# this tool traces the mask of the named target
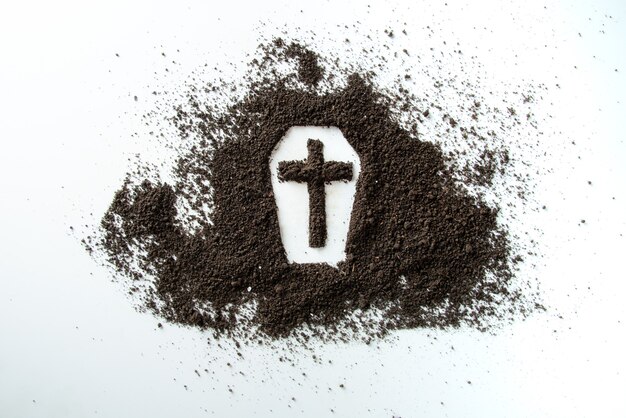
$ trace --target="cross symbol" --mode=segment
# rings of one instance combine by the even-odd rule
[[[307,143],[308,156],[306,161],[283,161],[278,164],[278,177],[280,181],[293,181],[301,183],[306,183],[309,195],[309,246],[313,248],[324,247],[327,235],[326,220],[325,184],[335,181],[350,181],[353,177],[353,163],[339,162],[335,161],[325,162],[323,154],[323,142],[310,138]]]

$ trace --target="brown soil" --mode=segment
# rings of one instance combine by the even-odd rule
[[[519,294],[510,291],[511,261],[507,231],[497,223],[498,210],[457,186],[439,146],[421,139],[416,131],[404,130],[392,115],[391,105],[399,99],[380,92],[365,74],[351,74],[345,87],[324,92],[317,88],[324,75],[317,54],[297,44],[287,45],[279,40],[266,49],[268,60],[297,60],[297,74],[286,76],[268,73],[262,83],[252,83],[245,97],[221,113],[190,97],[190,110],[179,109],[175,122],[183,139],[194,135],[201,139],[178,159],[175,182],[126,182],[116,195],[102,222],[104,233],[101,245],[111,263],[120,271],[137,279],[152,277],[154,290],[145,292],[146,305],[169,321],[212,329],[219,333],[245,330],[274,338],[292,335],[306,325],[314,325],[332,335],[342,327],[362,328],[368,336],[400,328],[456,326],[464,322],[480,326],[486,318],[499,315],[498,307],[504,300],[514,304]],[[361,158],[362,169],[357,188],[346,250],[348,258],[335,268],[325,264],[289,264],[281,241],[268,163],[273,148],[291,126],[337,126]],[[176,202],[184,199],[197,214],[210,207],[210,218],[195,216],[198,227],[192,232],[184,224]],[[289,82],[294,77],[302,83],[300,89]],[[376,319],[369,314],[378,310],[382,315]]]

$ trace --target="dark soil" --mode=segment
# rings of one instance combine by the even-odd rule
[[[314,248],[324,247],[327,235],[325,201],[325,185],[334,181],[348,181],[353,179],[353,168],[351,163],[333,161],[325,163],[323,155],[323,144],[320,140],[309,139],[307,145],[309,154],[306,162],[296,161],[280,161],[278,168],[278,177],[280,181],[291,181],[307,183],[310,210],[309,223],[309,247]]]
[[[365,326],[367,335],[387,332],[391,329],[458,325],[465,322],[481,327],[486,318],[499,315],[498,307],[504,300],[514,304],[519,295],[510,291],[511,268],[509,239],[497,220],[498,210],[457,186],[440,147],[399,126],[390,108],[397,99],[379,92],[367,74],[349,74],[345,87],[326,92],[316,88],[324,76],[317,54],[297,44],[287,45],[279,40],[267,47],[265,60],[297,60],[297,74],[283,77],[271,72],[259,83],[251,83],[244,98],[221,113],[192,97],[186,111],[179,108],[175,122],[182,138],[200,138],[190,151],[181,154],[175,172],[176,181],[167,184],[159,181],[126,182],[116,195],[101,224],[104,230],[102,246],[113,266],[136,279],[153,279],[154,289],[145,293],[146,306],[170,321],[215,330],[218,334],[244,330],[274,338],[297,334],[303,325],[320,325],[331,336],[341,327]],[[346,249],[347,259],[335,268],[325,264],[289,264],[282,246],[268,163],[273,148],[291,126],[337,126],[360,157],[362,166],[357,188]],[[176,203],[185,200],[197,215],[210,208],[210,219],[199,214],[193,218],[197,225],[191,232]],[[313,238],[311,244],[323,244],[323,237]],[[295,76],[302,88],[288,82]],[[379,310],[382,315],[376,319],[369,314]],[[263,63],[255,60],[254,66],[263,69]],[[415,110],[415,119],[423,113]],[[485,171],[493,171],[488,162]]]

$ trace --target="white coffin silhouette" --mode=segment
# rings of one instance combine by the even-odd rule
[[[270,167],[272,186],[278,210],[278,218],[281,237],[288,261],[292,263],[326,263],[335,267],[338,262],[345,260],[346,254],[345,249],[356,188],[361,166],[359,156],[347,141],[339,129],[335,127],[303,126],[296,126],[289,129],[273,150],[269,163]],[[306,183],[280,180],[278,174],[279,163],[283,161],[306,161],[308,157],[307,143],[310,139],[322,141],[324,162],[337,161],[352,164],[352,179],[348,181],[334,181],[325,185],[326,221],[326,240],[324,247],[314,248],[309,246],[309,191]]]

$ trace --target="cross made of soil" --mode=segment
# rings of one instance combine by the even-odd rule
[[[306,161],[285,161],[279,162],[278,171],[278,177],[280,181],[293,181],[307,184],[309,196],[309,246],[313,248],[325,247],[327,232],[326,223],[325,184],[335,181],[350,181],[353,177],[353,163],[330,161],[325,163],[323,153],[323,142],[310,138],[307,143],[308,157]]]

